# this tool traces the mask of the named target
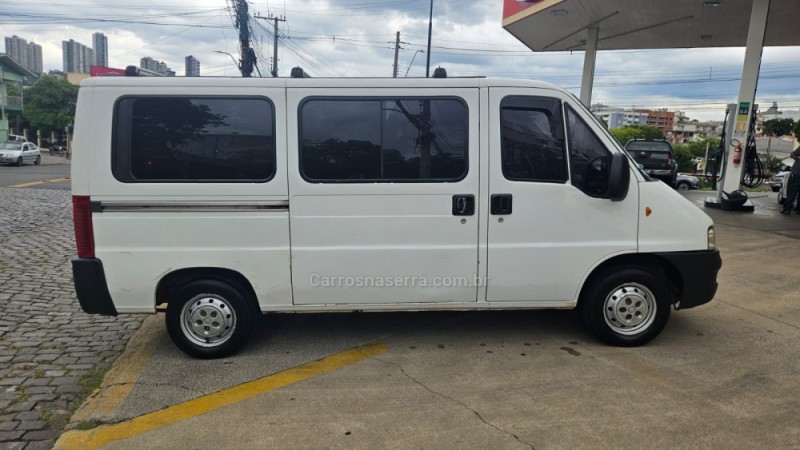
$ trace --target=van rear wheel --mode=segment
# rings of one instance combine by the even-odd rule
[[[245,298],[238,290],[226,283],[214,280],[205,280],[190,283],[180,289],[168,303],[166,318],[166,324],[169,335],[176,346],[186,353],[197,358],[209,359],[230,356],[239,351],[248,340],[253,328],[253,316]]]
[[[665,326],[670,314],[670,295],[663,281],[648,271],[634,267],[624,267],[608,272],[603,276],[597,277],[589,287],[582,301],[582,317],[585,324],[601,341],[618,346],[636,346],[645,344],[657,336]]]

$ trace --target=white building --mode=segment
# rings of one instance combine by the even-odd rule
[[[93,62],[94,65],[100,67],[108,67],[109,63],[108,54],[108,39],[102,32],[97,32],[92,35],[93,41],[93,46],[94,54],[95,58]]]

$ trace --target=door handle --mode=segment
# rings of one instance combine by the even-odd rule
[[[456,216],[470,216],[474,214],[475,210],[475,200],[474,195],[454,195],[452,198],[452,214]]]
[[[508,215],[512,213],[512,194],[493,194],[491,197],[491,214],[496,215]]]

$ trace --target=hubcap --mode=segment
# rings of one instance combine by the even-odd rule
[[[211,294],[200,294],[185,304],[181,312],[181,327],[185,336],[194,343],[203,347],[212,347],[221,345],[231,337],[236,325],[236,316],[235,312],[224,298]]]
[[[655,321],[656,309],[655,297],[649,289],[637,283],[627,283],[612,290],[605,300],[604,305],[604,315],[606,323],[614,332],[624,335],[631,335],[636,334],[648,328]]]

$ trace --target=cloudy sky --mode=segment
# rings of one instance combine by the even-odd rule
[[[93,31],[101,31],[108,37],[110,66],[123,68],[146,56],[165,61],[180,76],[184,71],[184,56],[191,54],[200,60],[202,76],[235,76],[239,73],[231,57],[215,51],[238,54],[238,36],[227,0],[65,0],[43,1],[3,0],[0,4],[0,30],[4,36],[16,35],[42,45],[45,70],[62,69],[61,40],[73,39],[91,47]],[[250,13],[285,17],[279,28],[279,73],[286,76],[292,66],[300,65],[314,76],[391,76],[395,33],[400,30],[403,49],[399,57],[400,76],[425,76],[425,53],[418,53],[426,47],[429,0],[250,0]],[[692,118],[721,120],[725,103],[736,101],[744,56],[744,48],[713,49],[604,51],[598,54],[593,101],[616,106],[682,109]],[[578,93],[584,52],[533,53],[501,28],[502,0],[435,0],[431,67],[444,66],[450,75],[536,79],[551,81]],[[800,109],[800,47],[777,47],[765,49],[757,102],[765,106],[776,100],[783,109]],[[271,22],[255,19],[253,29],[261,74],[269,75],[272,51]]]

